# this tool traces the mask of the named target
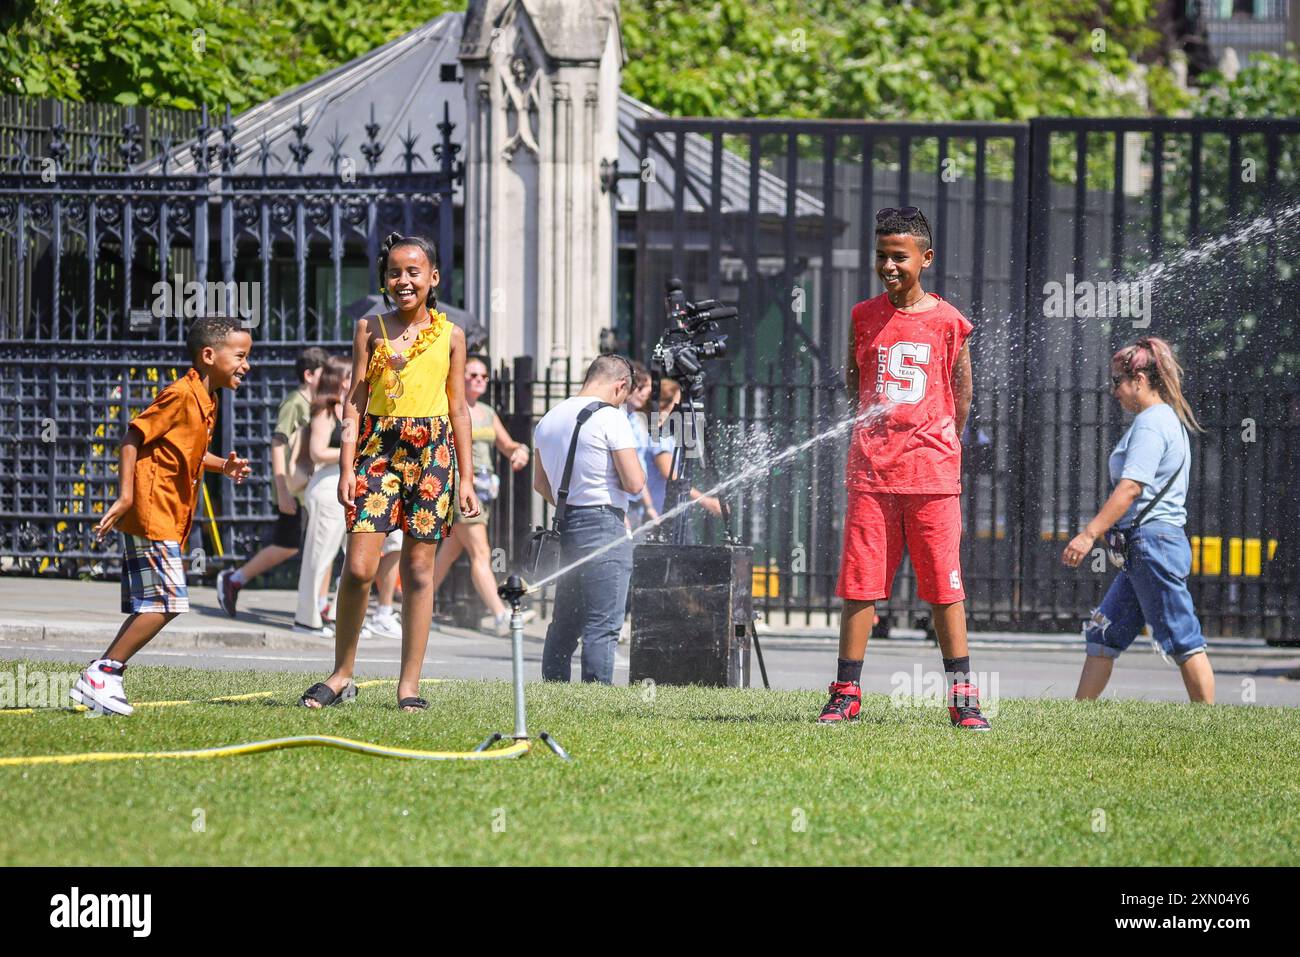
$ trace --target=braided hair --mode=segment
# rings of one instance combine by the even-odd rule
[[[391,307],[395,305],[388,292],[385,278],[389,255],[393,249],[405,246],[413,246],[419,248],[425,255],[432,269],[436,270],[439,262],[436,244],[422,236],[416,235],[404,237],[396,232],[391,232],[381,243],[377,263],[381,284],[380,290],[387,305]],[[431,285],[425,303],[436,312],[437,302],[435,287]]]

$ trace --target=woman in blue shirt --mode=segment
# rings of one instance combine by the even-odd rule
[[[1065,548],[1062,561],[1075,568],[1112,527],[1126,539],[1123,568],[1083,629],[1087,654],[1075,698],[1094,699],[1104,691],[1116,659],[1148,623],[1161,650],[1179,665],[1190,701],[1214,703],[1214,677],[1186,581],[1191,569],[1191,548],[1185,533],[1187,485],[1192,465],[1188,430],[1203,432],[1181,391],[1181,370],[1168,343],[1150,336],[1118,351],[1112,359],[1111,390],[1124,409],[1137,416],[1110,456],[1109,471],[1114,490],[1092,521]]]
[[[648,475],[651,468],[650,458],[652,445],[649,433],[647,412],[652,384],[651,376],[643,364],[633,360],[633,386],[627,400],[625,408],[636,439],[637,456]],[[648,480],[638,498],[628,500],[628,527],[633,529],[645,522],[657,519],[659,515]]]

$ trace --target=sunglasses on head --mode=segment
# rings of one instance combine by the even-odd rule
[[[919,218],[924,219],[921,209],[914,206],[907,206],[903,207],[887,207],[877,210],[875,217],[877,223],[883,222],[888,219],[895,216],[905,219],[914,219]]]

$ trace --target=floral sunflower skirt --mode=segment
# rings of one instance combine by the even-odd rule
[[[456,460],[449,418],[376,416],[368,413],[362,419],[355,470],[357,477],[356,494],[353,505],[346,509],[348,532],[390,532],[397,529],[422,541],[439,541],[449,534],[454,515],[453,498]]]

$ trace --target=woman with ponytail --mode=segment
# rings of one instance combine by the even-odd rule
[[[1182,392],[1182,370],[1167,342],[1147,336],[1115,353],[1111,366],[1111,391],[1126,412],[1136,414],[1133,422],[1109,457],[1109,473],[1115,489],[1097,514],[1064,549],[1063,562],[1075,568],[1104,535],[1112,558],[1122,569],[1085,625],[1086,658],[1075,698],[1082,700],[1099,697],[1108,683],[1115,660],[1147,624],[1160,650],[1178,664],[1190,701],[1214,703],[1214,677],[1186,581],[1191,569],[1191,550],[1185,531],[1187,486],[1192,464],[1189,431],[1203,432]]]
[[[463,331],[437,310],[438,259],[435,247],[425,238],[392,234],[381,245],[378,266],[384,297],[393,310],[358,320],[354,336],[352,387],[344,402],[337,495],[346,512],[348,540],[345,568],[338,592],[335,635],[336,656],[334,673],[305,691],[299,703],[307,707],[324,707],[355,697],[354,665],[370,589],[377,572],[385,538],[397,527],[404,532],[400,565],[403,595],[401,667],[397,691],[399,708],[417,712],[429,706],[419,693],[420,676],[432,618],[434,565],[438,543],[448,537],[456,512],[469,519],[481,510],[474,491],[470,417],[464,396],[466,343]]]

